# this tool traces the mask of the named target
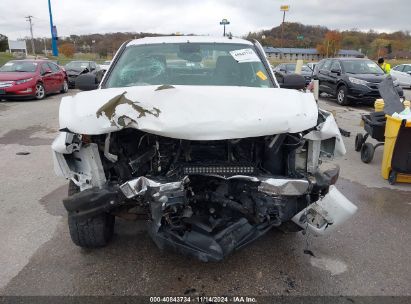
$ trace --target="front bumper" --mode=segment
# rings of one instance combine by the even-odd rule
[[[139,177],[131,180],[119,186],[107,183],[100,188],[94,187],[83,191],[65,199],[63,204],[71,217],[88,218],[103,213],[109,213],[137,199],[148,204],[150,212],[150,217],[147,223],[148,232],[153,240],[160,249],[171,249],[186,255],[194,256],[202,261],[219,261],[234,251],[240,249],[263,235],[272,228],[280,226],[291,219],[300,227],[307,228],[317,234],[323,234],[328,233],[347,220],[354,214],[357,208],[334,187],[318,202],[311,204],[311,193],[320,189],[327,189],[331,180],[335,181],[339,171],[335,169],[324,172],[318,172],[314,180],[250,176],[232,176],[227,178],[214,176],[204,176],[223,179],[229,183],[235,182],[254,183],[258,184],[257,191],[268,197],[273,197],[279,203],[274,207],[278,208],[278,217],[267,221],[254,222],[255,218],[243,211],[243,206],[231,200],[212,194],[202,198],[228,210],[243,213],[243,216],[233,218],[231,223],[216,231],[204,223],[204,217],[197,217],[192,214],[183,215],[190,218],[192,229],[186,231],[182,234],[167,226],[171,209],[186,205],[190,198],[186,190],[192,176],[186,176],[177,181],[163,182],[145,177]]]
[[[334,186],[330,186],[328,194],[318,201],[301,211],[292,218],[292,221],[299,226],[310,231],[316,235],[321,235],[328,234],[354,215],[358,208],[351,202]]]
[[[0,88],[0,99],[12,99],[29,98],[35,96],[35,83],[33,83],[29,82],[29,83],[22,84],[4,88]]]
[[[356,100],[365,102],[370,101],[374,101],[379,98],[381,98],[381,97],[380,93],[376,84],[371,87],[362,85],[352,85],[348,86],[348,98]],[[396,86],[395,89],[400,97],[404,97],[404,93],[402,88],[400,86]]]
[[[78,76],[79,75],[74,76],[70,75],[68,75],[68,84],[69,88],[75,88],[76,80]]]

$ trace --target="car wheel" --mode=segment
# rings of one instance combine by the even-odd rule
[[[67,80],[64,80],[61,91],[59,92],[63,93],[67,93],[69,88],[68,89],[68,84]]]
[[[347,96],[347,88],[344,84],[337,89],[336,97],[337,101],[337,103],[340,105],[345,106],[350,104],[350,103]]]
[[[363,145],[364,141],[364,136],[360,133],[359,132],[356,136],[355,141],[355,151],[359,152],[361,149]]]
[[[105,213],[89,218],[80,218],[68,216],[68,223],[70,235],[73,243],[80,247],[89,248],[95,248],[102,247],[108,244],[114,233],[115,216]],[[79,187],[72,181],[69,182],[68,195],[70,196],[80,192]]]
[[[38,83],[37,82],[35,89],[35,98],[38,100],[40,100],[44,98],[46,94],[45,89],[43,85],[44,84]]]
[[[374,146],[370,143],[366,143],[362,146],[361,151],[361,160],[365,163],[369,163],[372,161],[374,154],[374,150],[375,152]]]

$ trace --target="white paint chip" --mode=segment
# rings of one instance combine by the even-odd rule
[[[329,258],[322,258],[312,257],[310,260],[311,265],[320,269],[328,271],[333,275],[338,275],[347,271],[347,265],[343,262],[338,260],[334,260]]]

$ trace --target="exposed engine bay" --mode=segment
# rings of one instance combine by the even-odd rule
[[[312,136],[315,129],[302,132],[238,139],[199,141],[169,138],[147,133],[131,128],[107,134],[91,136],[65,133],[64,144],[67,153],[55,153],[55,158],[64,176],[69,177],[82,191],[67,198],[64,203],[70,217],[85,218],[102,212],[115,214],[132,211],[138,205],[148,213],[148,232],[160,248],[171,248],[204,261],[218,261],[233,251],[239,249],[262,235],[273,227],[299,230],[309,218],[305,213],[299,226],[290,221],[298,213],[327,194],[330,186],[338,179],[339,168],[335,166],[320,171],[321,158],[332,158],[336,144],[336,136],[323,140],[312,140],[305,138]],[[314,214],[311,220],[316,222],[317,227],[325,227],[334,223],[323,216],[320,222]],[[323,124],[327,121],[328,113],[319,113]]]

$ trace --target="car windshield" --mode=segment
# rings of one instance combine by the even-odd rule
[[[384,72],[377,64],[370,60],[344,60],[342,61],[341,62],[343,67],[346,73],[357,74],[375,74],[382,75],[385,73]]]
[[[79,71],[83,70],[88,67],[89,63],[87,62],[77,61],[73,61],[65,65],[65,69],[68,70],[79,70]]]
[[[294,72],[296,68],[296,64],[287,64],[286,66],[286,70],[289,72]]]
[[[306,72],[310,72],[311,74],[312,71],[308,66],[304,65],[302,67],[302,71]]]
[[[105,87],[119,87],[166,84],[173,85],[201,85],[224,86],[269,87],[274,87],[267,71],[252,45],[244,44],[214,43],[171,43],[167,44],[138,45],[128,46],[115,65],[107,80]]]
[[[37,62],[19,61],[10,61],[5,64],[1,67],[0,68],[0,72],[35,72],[37,68]]]

